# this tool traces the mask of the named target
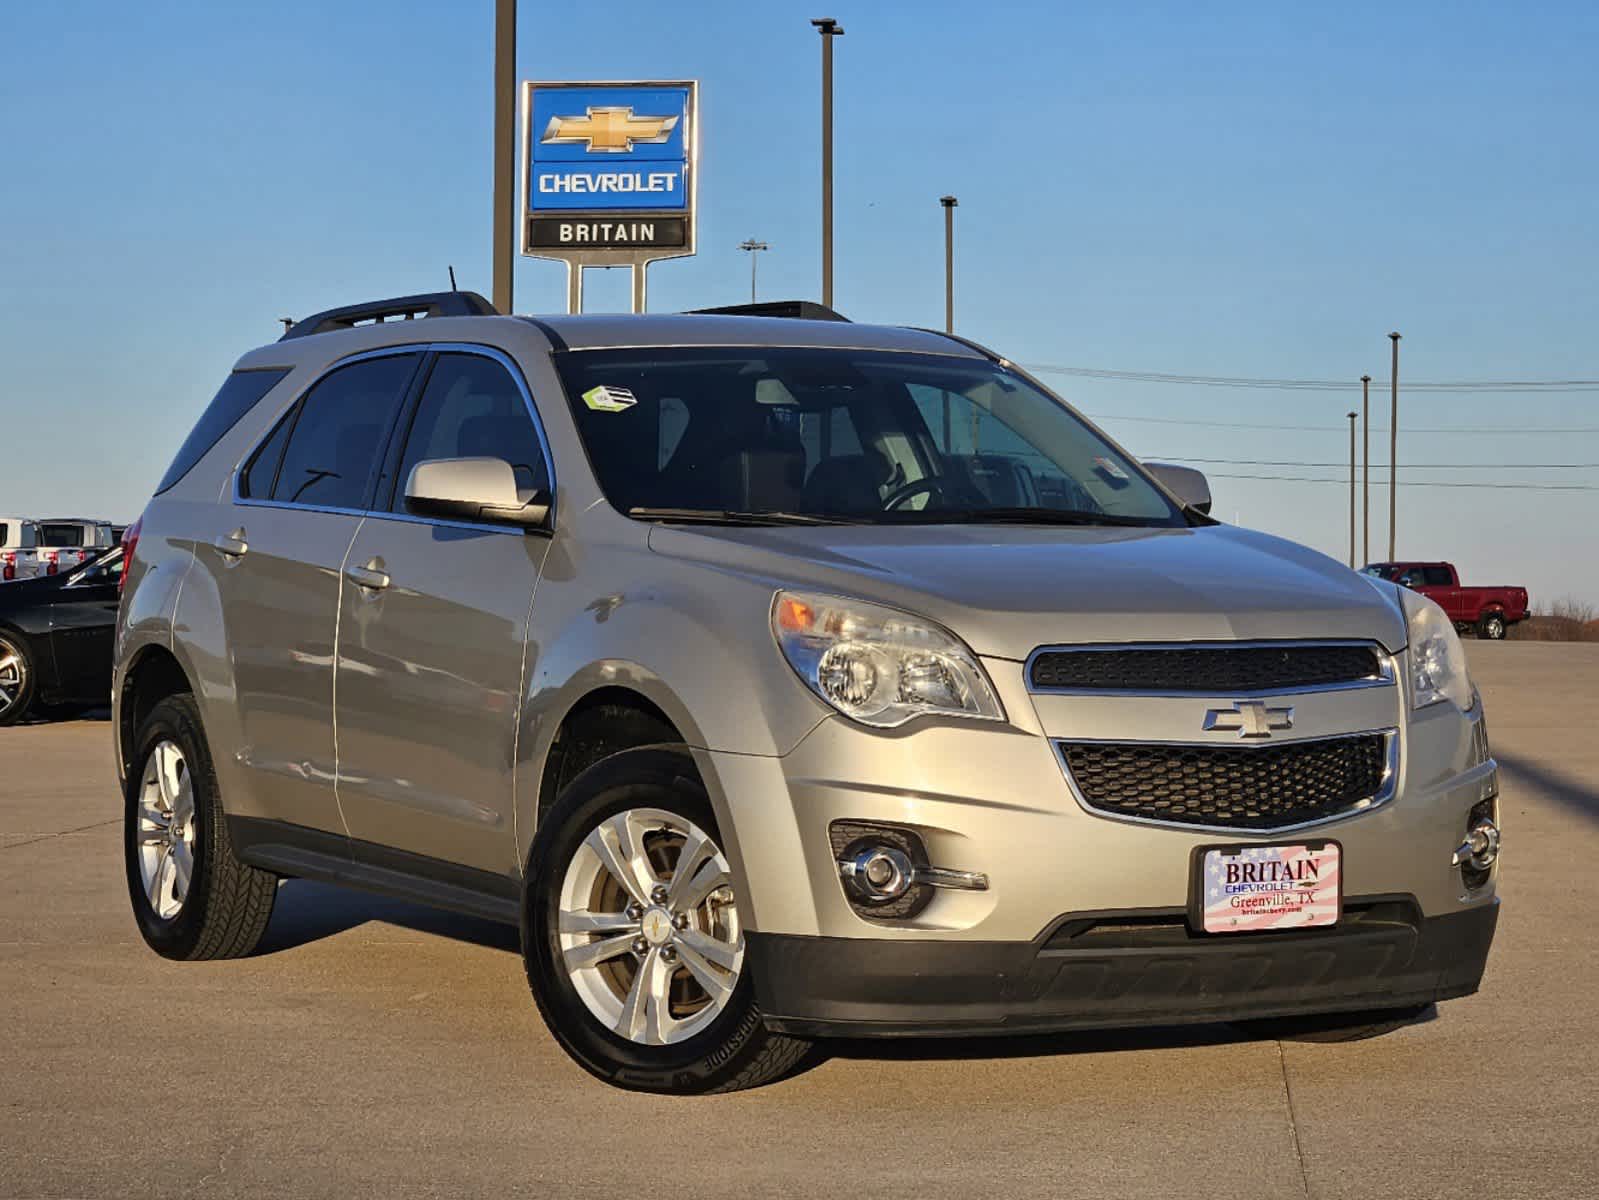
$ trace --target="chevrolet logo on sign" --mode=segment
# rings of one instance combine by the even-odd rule
[[[668,141],[679,120],[678,116],[636,116],[631,106],[588,107],[584,116],[554,116],[549,122],[541,139],[541,144],[558,145],[585,143],[589,153],[625,153],[631,151],[635,144],[662,144]]]

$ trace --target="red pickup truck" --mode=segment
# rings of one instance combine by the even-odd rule
[[[1505,637],[1509,626],[1525,619],[1528,614],[1528,596],[1525,588],[1509,586],[1462,586],[1453,563],[1404,561],[1369,564],[1362,569],[1363,573],[1399,583],[1437,602],[1461,632],[1474,631],[1479,638],[1498,640]]]

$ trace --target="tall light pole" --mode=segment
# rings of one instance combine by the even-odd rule
[[[1389,335],[1392,345],[1391,371],[1390,462],[1390,499],[1388,559],[1393,562],[1396,558],[1396,508],[1397,486],[1397,434],[1399,382],[1399,342],[1402,334],[1392,331]]]
[[[770,250],[768,243],[750,238],[739,244],[738,248],[742,251],[749,252],[751,266],[750,289],[750,299],[752,304],[756,302],[756,274],[757,252]]]
[[[828,307],[833,306],[833,40],[846,32],[836,19],[830,17],[811,20],[822,38],[822,304]]]
[[[1356,533],[1356,431],[1355,422],[1358,415],[1354,410],[1347,414],[1350,424],[1349,430],[1350,470],[1349,482],[1350,486],[1349,499],[1349,567],[1355,568]]]
[[[1370,464],[1369,385],[1372,378],[1368,375],[1362,375],[1361,380],[1363,387],[1363,422],[1362,513],[1363,525],[1362,550],[1363,562],[1370,563]]]
[[[945,195],[939,199],[944,212],[945,258],[945,328],[947,333],[953,333],[954,312],[953,259],[953,212],[959,201],[952,195]],[[942,434],[944,452],[949,453],[951,449],[951,399],[948,390],[942,393]]]
[[[492,303],[501,314],[511,314],[513,303],[514,231],[517,219],[514,207],[516,80],[515,61],[517,0],[495,0],[493,197],[492,242]]]
[[[945,255],[945,295],[946,305],[945,324],[946,332],[953,332],[954,316],[953,251],[953,212],[959,201],[952,195],[946,195],[939,199],[944,211]]]

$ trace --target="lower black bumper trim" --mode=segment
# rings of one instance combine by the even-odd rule
[[[958,1036],[1233,1021],[1253,1018],[1405,1007],[1468,995],[1478,988],[1497,923],[1498,900],[1457,913],[1412,921],[1368,921],[1331,931],[1194,938],[1182,945],[1052,948],[1044,943],[830,938],[748,933],[745,940],[758,1001],[770,1029],[810,1037]]]

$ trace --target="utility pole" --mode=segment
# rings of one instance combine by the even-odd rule
[[[846,32],[836,19],[830,17],[811,20],[822,38],[822,304],[828,307],[833,306],[833,40]]]
[[[1390,501],[1388,561],[1396,561],[1397,450],[1399,378],[1399,344],[1402,334],[1392,331],[1389,335],[1392,345],[1391,370],[1390,464]]]
[[[1363,563],[1371,563],[1370,550],[1370,464],[1369,385],[1372,378],[1368,375],[1362,375],[1361,380],[1363,387],[1363,405],[1362,438],[1363,442],[1362,493],[1362,509],[1363,525],[1362,548]]]
[[[742,251],[749,252],[751,266],[750,289],[750,300],[752,304],[756,302],[756,274],[757,252],[769,250],[768,243],[750,238],[739,244],[738,248]]]
[[[1351,410],[1347,415],[1350,423],[1350,435],[1349,440],[1350,460],[1349,529],[1349,567],[1355,568],[1356,536],[1356,436],[1355,420],[1358,414]]]
[[[511,314],[513,306],[514,233],[518,218],[514,208],[516,79],[515,61],[517,0],[496,0],[495,15],[493,137],[492,302],[501,314]]]
[[[946,303],[945,326],[946,332],[953,333],[954,319],[953,248],[953,212],[959,201],[952,194],[940,197],[940,203],[944,210],[945,254],[945,295]]]

